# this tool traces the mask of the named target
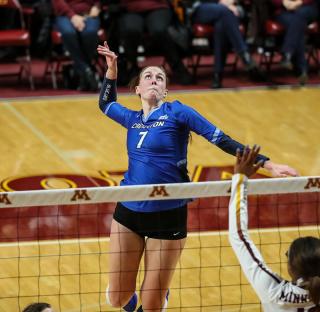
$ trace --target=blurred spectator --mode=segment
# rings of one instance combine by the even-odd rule
[[[247,41],[246,39],[247,44],[256,46],[260,47],[265,44],[265,37],[264,39],[265,31],[265,26],[266,22],[270,16],[270,0],[251,0],[250,11],[250,16],[248,24],[247,37]]]
[[[51,0],[21,0],[20,2],[24,7],[28,7],[32,8],[34,12],[32,15],[30,28],[31,32],[31,54],[41,57],[46,55],[50,49],[52,22],[52,9]]]
[[[151,41],[152,48],[157,50],[159,54],[164,56],[166,61],[170,66],[173,74],[173,78],[176,82],[184,85],[188,85],[192,83],[192,76],[188,71],[182,61],[182,57],[177,45],[170,36],[168,32],[168,28],[172,21],[173,13],[171,8],[167,0],[120,0],[122,11],[119,21],[119,32],[121,43],[124,48],[124,56],[126,60],[126,65],[124,69],[119,68],[119,76],[120,80],[127,77],[129,80],[139,72],[138,68],[137,59],[138,54],[137,49],[139,45],[143,44],[143,40],[146,33],[148,34],[148,46]],[[127,83],[128,81],[123,82]]]
[[[0,11],[0,29],[3,30],[13,29],[15,28],[18,21],[16,14],[17,14],[16,10],[9,9],[5,8],[1,8]],[[0,60],[3,61],[7,61],[14,60],[17,53],[15,48],[6,47],[2,47],[1,49],[0,47]]]
[[[222,83],[222,76],[225,64],[229,46],[230,43],[237,54],[238,54],[245,66],[245,68],[250,74],[253,79],[261,78],[255,62],[252,58],[248,50],[248,48],[239,29],[239,18],[243,17],[244,13],[243,9],[233,0],[220,0],[219,2],[214,0],[203,0],[201,1],[196,1],[194,5],[194,11],[192,18],[193,23],[208,24],[212,24],[214,27],[214,70],[212,88],[220,88]]]
[[[25,307],[22,311],[23,312],[54,312],[50,304],[46,303],[33,303]]]
[[[299,76],[299,80],[302,85],[307,81],[307,61],[305,55],[305,35],[308,24],[315,20],[317,17],[317,6],[315,1],[311,0],[272,0],[276,10],[276,20],[285,27],[285,34],[282,46],[281,48],[282,56],[281,66],[287,69],[295,69]]]
[[[56,17],[55,20],[55,24],[58,30],[62,35],[62,40],[65,47],[70,54],[71,59],[73,60],[75,69],[79,76],[80,80],[78,89],[84,91],[96,91],[99,86],[99,81],[92,63],[96,55],[96,47],[98,43],[98,32],[100,25],[99,15],[100,11],[99,1],[91,0],[52,0],[52,3]]]
[[[47,52],[48,50],[50,42],[51,16],[51,0],[21,0],[19,2],[23,8],[25,26],[29,31],[31,38],[31,54],[41,56]],[[0,8],[0,30],[6,30],[20,28],[20,17],[18,11],[10,8]],[[7,48],[0,48],[0,60],[9,62],[14,60],[20,52],[19,47],[9,47]],[[25,8],[31,8],[31,10],[25,10]]]
[[[117,51],[120,43],[120,39],[118,33],[118,22],[123,10],[118,0],[100,0],[102,10],[101,15],[101,21],[102,23],[101,28],[108,30],[105,33],[109,48],[113,51]],[[118,58],[118,64],[119,62],[119,56]]]

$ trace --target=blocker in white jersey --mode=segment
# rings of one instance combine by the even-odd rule
[[[261,166],[253,164],[259,151],[259,147],[254,146],[252,150],[247,149],[241,157],[239,152],[237,158],[237,163],[235,167],[235,174],[232,180],[232,186],[231,197],[229,207],[229,240],[244,273],[260,299],[265,312],[290,311],[300,312],[309,311],[311,312],[320,311],[319,301],[320,293],[320,239],[313,237],[302,237],[295,240],[291,243],[288,253],[288,271],[292,278],[292,281],[285,280],[269,269],[265,263],[260,252],[252,242],[248,233],[248,208],[247,191],[248,177],[253,173]]]

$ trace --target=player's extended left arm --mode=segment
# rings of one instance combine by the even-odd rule
[[[222,131],[193,109],[185,105],[181,105],[181,107],[178,106],[180,111],[179,112],[178,118],[185,121],[191,130],[207,139],[210,142],[214,144],[221,149],[227,153],[235,156],[238,149],[239,149],[241,154],[243,153],[245,146],[233,139]],[[263,161],[263,164],[270,159],[263,155],[259,154],[256,159],[256,162]]]
[[[262,160],[262,167],[269,171],[270,175],[273,177],[281,177],[294,176],[298,176],[299,174],[295,169],[287,165],[275,163],[273,162],[267,157],[261,154],[258,154],[255,163],[256,163]],[[219,140],[219,137],[215,144],[220,148],[226,152],[230,154],[235,155],[238,148],[239,148],[241,154],[243,153],[245,146],[240,143],[234,140],[227,135],[222,132]]]
[[[237,149],[239,149],[241,154],[243,153],[245,146],[230,137],[217,128],[220,133],[220,134],[215,144],[217,146],[224,151],[230,154],[235,156],[236,154]],[[256,157],[256,162],[259,162],[261,159],[263,162],[263,164],[271,158],[268,158],[268,157],[261,154],[258,154],[257,159]]]

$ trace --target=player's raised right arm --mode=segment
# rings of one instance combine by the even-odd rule
[[[107,69],[105,77],[101,88],[99,100],[99,106],[102,111],[106,114],[109,104],[117,100],[117,91],[116,87],[117,71],[117,55],[112,51],[110,49],[106,41],[105,41],[103,46],[98,44],[97,51],[100,55],[105,57],[106,61]]]
[[[115,121],[122,125],[123,127],[127,128],[130,117],[134,112],[130,110],[118,103],[117,102],[117,88],[116,84],[117,74],[117,55],[112,51],[110,49],[106,41],[105,41],[103,46],[101,45],[98,46],[97,51],[100,55],[104,56],[106,60],[107,68],[106,74],[101,88],[99,100],[99,106],[102,112],[110,118]]]

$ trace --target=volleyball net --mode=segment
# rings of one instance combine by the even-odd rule
[[[260,311],[259,301],[242,273],[237,260],[229,244],[227,235],[228,219],[228,209],[231,181],[207,182],[119,187],[98,187],[75,189],[8,192],[0,192],[0,307],[5,311],[21,311],[26,304],[40,301],[49,302],[57,311],[120,311],[106,304],[105,291],[108,281],[108,258],[110,226],[115,205],[117,201],[160,200],[183,198],[193,198],[188,209],[188,239],[171,284],[168,311]],[[249,225],[251,238],[261,251],[268,265],[282,276],[288,277],[285,254],[290,243],[296,237],[309,235],[320,237],[320,177],[300,177],[298,178],[262,179],[250,180],[248,188],[249,200]],[[142,263],[137,280],[137,291],[142,283],[144,271]]]

